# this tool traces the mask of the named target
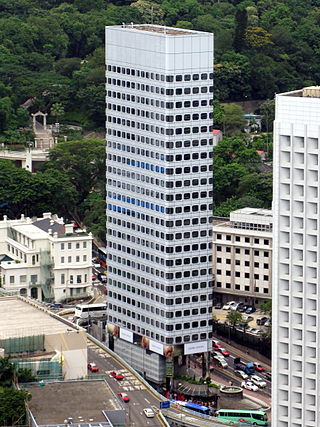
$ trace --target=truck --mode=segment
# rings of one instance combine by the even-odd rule
[[[234,359],[234,369],[240,370],[244,372],[248,375],[253,375],[255,372],[254,364],[251,362],[245,363],[241,362],[241,361],[240,357],[238,357]]]

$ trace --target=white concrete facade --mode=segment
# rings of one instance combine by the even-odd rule
[[[91,293],[92,283],[92,233],[74,233],[73,224],[64,224],[63,219],[49,213],[44,213],[42,218],[31,219],[23,216],[16,220],[9,220],[5,217],[0,223],[0,252],[1,258],[0,269],[1,285],[5,290],[25,296],[29,296],[40,300],[45,299],[52,299],[57,302],[69,297],[85,296]]]
[[[319,279],[320,229],[319,170],[320,148],[320,103],[319,88],[315,88],[276,95],[276,114],[274,130],[274,201],[273,298],[273,321],[272,346],[273,352],[272,365],[273,371],[272,394],[272,425],[279,427],[315,427],[320,425],[320,302]]]
[[[257,303],[263,299],[270,299],[272,294],[271,290],[272,258],[272,210],[252,208],[243,208],[230,213],[230,218],[213,218],[213,262],[214,288],[216,299],[224,302],[235,298],[240,301],[247,302],[252,302]]]
[[[163,356],[165,346],[196,342],[210,344],[212,329],[212,281],[211,226],[209,220],[212,209],[212,106],[213,34],[149,25],[106,27],[107,101],[107,191],[108,321],[119,327],[130,342],[137,341],[136,336],[150,339],[150,347]]]

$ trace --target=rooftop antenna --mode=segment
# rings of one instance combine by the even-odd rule
[[[153,18],[154,14],[153,16],[154,8],[152,5],[151,10],[151,23],[153,26]]]
[[[126,25],[123,21],[122,23],[122,28],[125,28],[126,26]]]
[[[133,28],[133,22],[130,23],[132,28]]]

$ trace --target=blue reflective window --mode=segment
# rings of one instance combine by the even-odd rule
[[[146,202],[146,208],[149,208],[150,204],[149,202]]]
[[[150,167],[151,171],[154,171],[154,165],[151,164]]]
[[[117,211],[120,212],[121,212],[121,207],[117,207]]]
[[[149,170],[149,165],[150,164],[146,163],[146,169]]]
[[[135,166],[135,160],[131,160],[131,165],[134,166]]]
[[[159,205],[156,205],[156,211],[159,211],[160,209]]]
[[[163,214],[164,212],[164,207],[160,207],[160,210]]]
[[[140,167],[140,161],[137,161],[137,167]]]
[[[116,211],[116,206],[113,205],[113,211]]]
[[[140,200],[137,200],[137,205],[140,206]]]
[[[152,203],[151,202],[150,206],[153,211],[154,209],[154,204]]]
[[[157,166],[155,167],[156,171],[157,172],[161,171],[160,170],[159,166]]]
[[[143,162],[141,162],[141,168],[145,169],[143,168],[145,168],[145,163]]]
[[[136,203],[134,202],[136,202],[134,198],[131,198],[131,203],[134,204]]]
[[[130,203],[130,197],[127,197],[126,200],[127,203]]]
[[[145,202],[143,201],[141,201],[141,206],[144,207],[145,207]]]
[[[112,210],[112,205],[110,204],[108,204],[108,209],[111,210]]]
[[[162,166],[160,169],[161,174],[162,172],[163,174],[165,170]]]

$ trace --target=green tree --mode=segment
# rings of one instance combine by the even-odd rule
[[[248,19],[247,12],[245,8],[241,8],[236,11],[235,20],[236,23],[233,44],[234,50],[237,52],[241,52],[243,49],[245,45],[245,36],[247,25]]]
[[[263,173],[251,173],[241,177],[239,181],[237,192],[241,197],[245,195],[257,198],[264,203],[258,207],[271,208],[272,201],[273,185],[273,176],[272,172],[265,172]],[[257,207],[256,205],[251,207]]]
[[[246,121],[244,117],[244,112],[241,106],[234,104],[227,104],[223,106],[225,115],[223,125],[223,131],[226,136],[232,136],[242,134]]]
[[[230,326],[234,327],[233,328],[238,324],[243,323],[243,317],[241,313],[237,311],[233,310],[229,310],[228,315],[227,313],[226,319]]]
[[[161,8],[161,6],[154,2],[149,1],[145,0],[137,0],[130,4],[131,7],[135,7],[139,12],[140,13],[142,18],[142,22],[147,23],[151,23],[159,25],[163,24],[164,12]]]
[[[91,138],[78,141],[72,141],[62,142],[58,144],[50,151],[49,160],[45,166],[46,170],[52,169],[62,171],[69,177],[70,181],[77,192],[80,203],[87,198],[88,194],[93,190],[99,191],[104,194],[105,155],[105,141],[95,138]]]
[[[4,426],[25,425],[26,423],[26,416],[25,401],[31,400],[31,396],[28,392],[20,390],[15,389],[12,387],[6,387],[2,388],[0,385],[0,425]]]
[[[56,103],[51,106],[51,110],[50,112],[53,117],[54,117],[56,122],[58,122],[59,118],[64,115],[64,108],[62,104],[60,103]]]
[[[271,315],[272,311],[272,300],[264,300],[260,305],[260,310],[264,313],[270,315]]]
[[[273,131],[273,124],[275,117],[275,101],[270,99],[268,99],[260,104],[259,107],[259,111],[262,116],[262,124],[263,128],[267,133]]]
[[[106,222],[105,201],[105,197],[97,192],[91,192],[81,205],[81,210],[83,218],[83,221],[87,228],[90,233],[91,231],[93,235],[99,239],[104,242],[106,241]]]
[[[225,119],[225,113],[224,108],[220,103],[218,100],[214,100],[213,103],[213,119],[214,127],[221,130],[223,128],[223,124]]]

